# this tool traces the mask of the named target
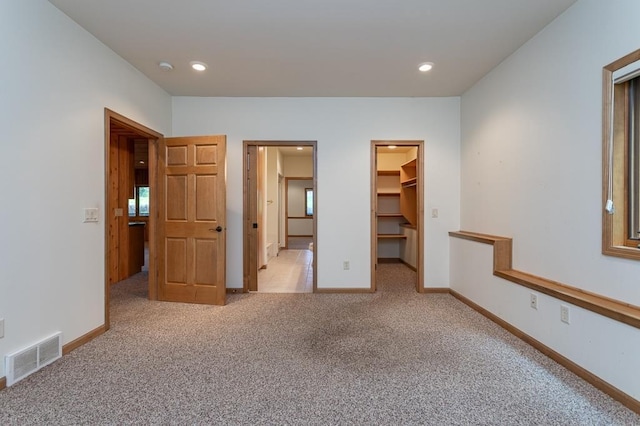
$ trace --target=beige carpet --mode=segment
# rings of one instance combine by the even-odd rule
[[[356,424],[505,425],[640,425],[640,417],[448,295],[423,295],[413,292],[413,274],[402,265],[380,265],[380,291],[374,294],[247,294],[230,296],[228,306],[216,307],[146,301],[145,277],[141,274],[113,288],[112,330],[10,388],[0,393],[0,425],[56,424],[159,424],[166,425],[251,424],[303,425]]]

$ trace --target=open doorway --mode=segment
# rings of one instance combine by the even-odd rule
[[[105,250],[105,328],[110,329],[110,319],[111,286],[144,270],[155,271],[155,264],[156,206],[152,200],[156,184],[155,173],[156,169],[158,144],[163,135],[110,110],[105,108],[105,166],[106,182],[105,205]],[[157,299],[155,274],[149,273],[148,278],[148,297],[153,300]]]
[[[106,265],[105,270],[105,328],[110,326],[111,285],[141,272],[145,264],[131,258],[141,253],[144,260],[144,237],[143,228],[147,228],[148,244],[147,278],[138,281],[147,285],[144,294],[149,300],[217,305],[224,305],[226,286],[226,135],[192,136],[165,138],[160,134],[106,108],[105,113],[106,186],[105,203]],[[135,167],[145,158],[135,159],[136,145],[142,145],[146,142],[148,166],[143,173]],[[144,181],[138,181],[138,175],[144,175]]]
[[[423,187],[423,141],[392,141],[372,141],[371,150],[371,186],[372,214],[371,218],[372,230],[371,237],[372,291],[376,291],[381,279],[387,277],[394,282],[401,276],[404,285],[414,286],[417,292],[424,292],[423,249],[424,216]]]
[[[244,148],[244,279],[243,291],[290,293],[316,291],[316,254],[317,206],[316,141],[244,141]]]
[[[129,233],[130,246],[129,261],[129,274],[132,275],[141,272],[149,272],[149,220],[150,214],[151,194],[149,180],[149,141],[146,139],[135,139],[133,142],[133,166],[134,170],[133,181],[133,193],[128,201]]]

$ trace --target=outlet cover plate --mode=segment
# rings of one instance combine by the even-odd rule
[[[567,324],[570,324],[570,314],[569,307],[565,305],[561,305],[560,308],[560,313],[561,321]]]
[[[536,294],[532,293],[530,295],[530,307],[537,310],[538,306],[538,299]]]

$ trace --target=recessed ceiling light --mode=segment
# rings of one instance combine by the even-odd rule
[[[163,61],[158,64],[159,68],[163,70],[164,71],[171,71],[173,70],[173,66],[169,62]]]
[[[303,149],[303,147],[298,147],[296,148],[298,151],[302,151]]]
[[[139,164],[145,164],[145,163],[142,159],[141,161],[140,159]]]
[[[388,149],[392,149],[391,150],[398,148],[397,147],[396,145],[390,145],[389,144]]]
[[[423,62],[425,63],[421,63],[418,67],[419,71],[423,72],[427,72],[431,70],[433,68],[434,64],[431,62]]]
[[[207,65],[205,63],[197,61],[194,61],[190,62],[190,64],[193,69],[197,71],[203,71],[207,69]]]

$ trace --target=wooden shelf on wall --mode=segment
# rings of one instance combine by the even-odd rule
[[[403,215],[411,225],[416,226],[417,222],[417,160],[413,159],[401,165],[400,172],[401,189],[400,204],[400,209]]]
[[[402,214],[398,212],[399,213],[378,213],[377,216],[379,218],[402,218],[403,216]]]
[[[376,236],[380,239],[406,239],[407,237],[406,235],[402,234],[379,234]]]
[[[417,159],[413,159],[401,165],[400,170],[400,179],[402,183],[417,176]]]
[[[413,177],[415,178],[408,179],[405,181],[401,182],[402,187],[407,187],[416,186],[417,184],[417,177]]]

